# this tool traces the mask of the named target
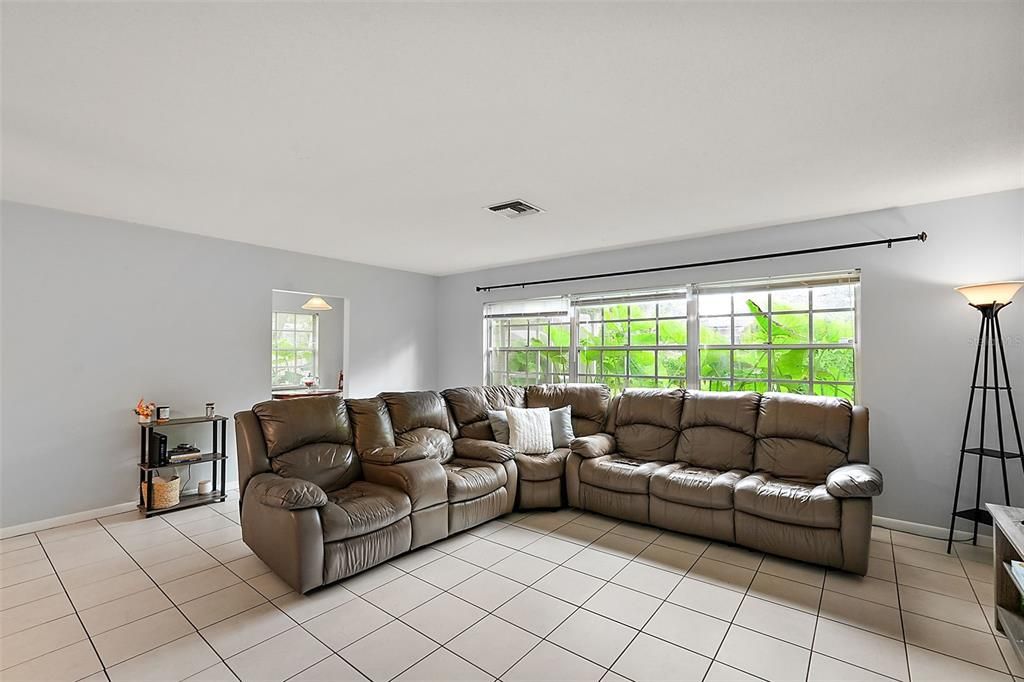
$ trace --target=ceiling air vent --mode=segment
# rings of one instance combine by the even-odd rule
[[[516,218],[541,213],[542,209],[531,205],[521,200],[515,200],[498,204],[487,207],[488,211],[510,218]]]

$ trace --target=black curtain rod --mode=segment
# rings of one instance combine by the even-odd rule
[[[567,282],[652,273],[691,268],[753,261],[792,256],[851,249],[881,245],[885,245],[889,248],[896,243],[915,241],[926,242],[927,232],[917,234],[908,236],[819,247],[756,255],[713,260],[684,264],[654,267],[595,274],[537,280],[476,287],[476,292],[484,292],[501,289]]]

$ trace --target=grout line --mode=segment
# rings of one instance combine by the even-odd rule
[[[297,672],[284,679],[284,682],[286,682],[293,679],[299,675],[312,668],[337,655],[334,651],[327,647],[331,653],[323,658],[318,660],[312,664],[303,668]]]
[[[560,627],[573,615],[581,610],[586,610],[591,613],[597,613],[584,608],[585,604],[589,602],[589,600],[593,598],[599,592],[604,589],[609,585],[613,585],[613,584],[622,589],[631,589],[624,586],[613,583],[612,584],[612,580],[627,567],[628,567],[635,557],[636,556],[639,556],[639,553],[632,559],[626,559],[626,565],[621,568],[614,573],[610,578],[604,580],[604,585],[597,590],[594,594],[586,600],[585,600],[583,605],[576,605],[566,601],[550,595],[546,595],[546,593],[541,592],[537,590],[539,592],[564,603],[570,604],[574,609],[566,616],[553,628],[544,636],[533,635],[539,637],[539,641],[526,652],[514,663],[502,673],[502,675],[506,674],[522,661],[525,658],[544,642],[547,642],[557,647],[561,648],[565,651],[564,647],[560,647],[558,644],[547,639],[550,635]],[[609,529],[604,533],[593,541],[588,547],[595,549],[595,551],[602,551],[596,547],[593,547],[594,543],[598,542],[601,539],[605,537],[610,534],[619,536],[620,535],[611,532],[617,526],[613,526],[613,528]],[[653,539],[647,542],[641,552],[651,545],[657,537],[660,537],[661,533],[659,532]],[[602,665],[595,663],[597,662],[589,661],[594,663],[606,671],[606,672],[610,670],[610,667],[606,667]],[[648,621],[651,619],[660,607],[660,603],[659,606],[650,614],[652,615],[648,617]],[[584,660],[589,660],[579,654],[575,652],[570,652],[581,658],[584,658]],[[580,553],[578,552],[566,560],[566,562],[570,560],[578,554]],[[604,552],[612,556],[616,556],[619,558],[625,558],[618,555],[612,554]],[[565,562],[561,562],[563,563],[557,564],[557,566],[564,566]],[[536,580],[538,581],[534,581],[534,584],[543,578],[544,576],[541,577]],[[632,538],[628,536],[620,536],[621,537],[625,537],[636,540],[636,538]],[[498,618],[502,618],[496,614],[491,614]],[[513,623],[509,623],[517,627],[521,627]],[[527,589],[532,589],[532,586],[528,586]],[[623,625],[627,625],[627,627],[633,627],[623,623]],[[548,535],[549,534],[554,531],[549,531]],[[499,674],[498,678],[502,677]],[[609,620],[615,620],[610,618],[609,618]],[[634,638],[639,635],[635,635],[634,637]],[[603,616],[607,618],[609,616]],[[601,614],[595,614],[598,615],[603,615]],[[649,594],[645,596],[650,596]]]
[[[5,589],[26,583],[38,579],[47,577],[50,575],[56,575],[56,570],[52,563],[47,555],[45,559],[37,559],[35,561],[20,565],[25,566],[35,563],[40,563],[46,560],[50,567],[51,572],[43,575],[39,575],[3,585],[1,589]],[[19,567],[13,567],[3,570],[11,570]]]
[[[70,599],[65,592],[65,597],[72,608],[72,612],[59,615],[40,622],[28,627],[13,631],[4,631],[0,637],[5,637],[27,631],[39,626],[48,624],[74,614],[74,606]],[[13,609],[37,603],[37,602],[57,596],[61,596],[59,592],[52,594],[9,608]]]
[[[838,662],[848,666],[862,670],[872,675],[881,677],[899,682],[899,678],[894,678],[889,675],[872,670],[861,665],[840,659],[834,656],[815,651],[812,654]]]
[[[485,611],[485,615],[481,618],[474,622],[452,637],[444,644],[439,644],[439,649],[443,649],[454,655],[490,677],[491,673],[484,670],[474,663],[448,647],[447,645],[449,644],[467,631],[489,616],[491,616],[508,624],[511,626],[524,631],[525,632],[534,637],[538,637],[537,635],[516,624],[509,621],[496,614],[495,612],[514,599],[526,591],[526,590],[531,589],[531,584],[525,584],[508,576],[496,573],[491,574],[501,577],[506,578],[520,585],[523,585],[523,589],[520,590],[515,593],[489,611],[477,605],[473,604],[455,594],[450,592],[450,590],[458,586],[458,585],[452,587],[447,590],[443,590],[442,593],[449,594],[455,598],[459,599],[481,610]],[[486,568],[482,568],[481,570],[474,574],[474,576],[478,575],[484,572],[488,572],[491,573],[490,569],[494,566],[511,557],[518,553],[526,554],[531,557],[539,560],[546,561],[553,564],[556,562],[551,562],[541,557],[536,557],[525,552],[521,549],[513,548],[495,541],[491,540],[492,543],[501,545],[501,546],[506,548],[512,550],[512,553],[500,560],[496,562],[490,567]],[[543,641],[545,641],[545,638],[540,637],[538,643],[531,647],[518,659],[508,668],[501,674],[506,673],[527,655]],[[454,552],[458,552],[465,547],[478,541],[489,538],[493,533],[491,533],[486,536],[473,536],[477,539],[461,547],[457,548],[450,553],[446,553],[446,556],[454,556]],[[421,632],[411,625],[401,620],[402,616],[406,615],[416,608],[420,608],[417,606],[401,616],[394,618],[404,624],[420,634],[426,637],[432,641],[436,642],[436,640],[432,640],[426,633]],[[392,678],[400,676],[423,660],[437,651],[438,649],[435,649],[424,657],[415,662],[404,670],[400,672]],[[431,564],[440,559],[440,557],[418,567],[411,572],[408,572],[407,575],[413,575],[413,572],[420,569],[427,565]],[[533,583],[536,583],[555,569],[552,569],[536,579]],[[545,537],[555,530],[558,530],[556,528],[544,533],[539,533]],[[530,530],[533,532],[538,532],[531,529],[520,526],[515,526],[519,528],[526,530]],[[439,594],[429,600],[423,604],[426,604],[440,596]],[[343,657],[344,660],[354,667],[356,666]],[[516,524],[506,524],[506,526],[512,526]],[[575,610],[566,617],[566,618],[570,617]],[[562,564],[555,564],[556,568]],[[500,675],[494,677],[500,678],[502,676]],[[540,540],[542,538],[538,538],[535,542]],[[498,532],[505,529],[498,529],[500,530],[495,532]],[[527,545],[528,546],[534,543],[532,542]],[[528,514],[523,518],[530,516]],[[571,522],[570,520],[565,523]],[[572,605],[577,609],[579,608]],[[350,644],[346,646],[352,646]],[[561,622],[558,624],[561,625]],[[359,672],[362,674],[362,671]]]
[[[56,567],[50,562],[51,567],[59,582],[69,603],[71,603],[72,608],[81,628],[83,633],[89,642],[98,662],[99,662],[104,673],[106,676],[106,667],[90,634],[86,628],[82,620],[77,608],[71,599],[69,594],[60,576],[57,572]],[[44,554],[49,562],[49,554],[37,534],[36,538],[43,550]],[[34,657],[33,660],[40,657]]]
[[[150,580],[161,592],[171,603],[173,608],[178,611],[178,612],[193,629],[193,633],[189,633],[180,638],[176,638],[170,642],[165,642],[158,646],[141,653],[129,658],[124,661],[120,661],[119,663],[114,665],[119,665],[119,664],[143,654],[161,647],[188,636],[189,635],[194,633],[198,635],[210,649],[216,655],[226,664],[226,662],[222,656],[219,653],[209,642],[202,634],[199,630],[195,628],[191,621],[188,618],[174,602],[174,601],[166,592],[161,585],[158,584],[154,581],[152,579],[139,562],[129,553],[124,548],[121,544],[119,540],[112,535],[108,529],[104,525],[104,529],[110,537],[114,539],[114,540],[122,550],[126,552],[130,558],[134,561]],[[105,672],[108,667],[100,658],[101,663],[104,667]],[[173,525],[168,523],[168,527],[169,526],[173,527]],[[90,642],[92,638],[90,635]],[[157,563],[163,563],[162,561]],[[85,633],[88,635],[88,631]],[[231,674],[234,674],[233,670]],[[216,557],[213,558],[216,560]],[[109,673],[108,678],[109,680]],[[115,667],[111,666],[109,667]]]
[[[667,597],[671,595],[671,591],[661,602],[658,606],[646,620],[643,625],[639,628],[634,628],[637,632],[630,640],[620,653],[616,657],[608,667],[607,670],[612,671],[615,665],[621,658],[629,649],[637,639],[647,625],[650,621],[658,612],[664,605],[667,601]],[[707,545],[703,548],[697,558],[694,562],[681,577],[679,582],[677,582],[677,587],[681,582],[684,577],[685,578],[692,566],[696,564],[704,554],[711,545],[710,540]],[[651,542],[648,547],[654,543],[663,533],[659,533]],[[710,670],[710,663],[707,669]],[[712,664],[715,659],[712,658]],[[704,676],[706,676],[707,672],[706,670]],[[649,633],[643,633],[649,635]],[[622,673],[615,673],[618,674]],[[626,676],[622,675],[624,677]]]
[[[815,651],[814,646],[816,639],[818,625],[821,619],[821,606],[824,600],[825,590],[824,586],[827,581],[828,573],[828,569],[826,569],[821,591],[819,592],[818,605],[817,607],[810,645],[810,653],[808,657],[808,662],[807,669],[805,673],[805,682],[810,682],[810,671]],[[870,563],[870,555],[869,560]]]
[[[740,601],[736,609],[729,620],[729,624],[724,635],[717,648],[713,656],[711,657],[713,662],[715,661],[720,653],[725,641],[735,625],[737,627],[742,627],[735,623],[735,620],[739,613],[750,592],[750,588],[759,571],[761,566],[764,562],[764,553],[758,563],[758,566],[754,569],[754,573],[747,585],[743,593],[743,596]],[[709,549],[712,545],[709,544],[708,546],[702,554],[702,557],[708,548]],[[808,669],[809,667],[809,656],[808,658]],[[748,671],[742,671],[746,673]],[[706,678],[707,673],[705,673]],[[710,665],[709,668],[710,671]]]

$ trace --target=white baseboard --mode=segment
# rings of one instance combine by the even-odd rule
[[[0,528],[0,539],[46,530],[57,527],[104,517],[136,509],[138,505],[138,500],[104,507],[12,526]],[[237,482],[226,486],[228,492],[237,491],[238,487]]]
[[[31,533],[90,520],[137,509],[138,500],[51,518],[8,527],[0,528],[0,539]]]
[[[884,517],[873,516],[873,524],[884,528],[945,540],[948,538],[948,528]],[[987,527],[979,527],[978,544],[988,547],[992,545],[991,534],[981,534],[983,530],[990,533]],[[966,531],[959,530],[954,533],[954,541],[967,541],[972,538],[972,534]]]

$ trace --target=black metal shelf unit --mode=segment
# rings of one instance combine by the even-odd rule
[[[188,417],[140,424],[140,453],[139,470],[140,476],[138,509],[149,516],[226,500],[226,431],[228,418],[220,415],[209,417]],[[209,423],[212,427],[212,443],[211,452],[203,453],[193,460],[154,465],[150,463],[150,437],[153,430],[159,427],[177,426],[194,424]],[[205,494],[195,493],[181,494],[178,505],[160,509],[152,509],[154,474],[160,469],[201,463],[212,462],[212,492]]]

